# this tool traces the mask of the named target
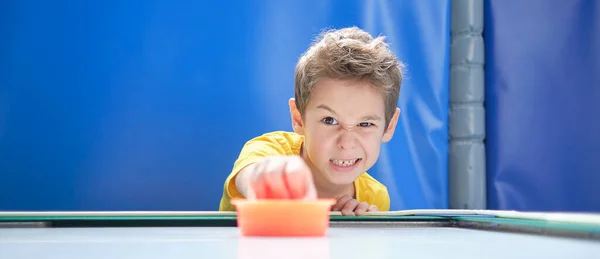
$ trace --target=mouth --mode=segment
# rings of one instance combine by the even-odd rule
[[[362,160],[362,158],[358,158],[356,159],[342,160],[334,159],[330,159],[330,163],[331,162],[335,165],[341,167],[350,167],[354,165],[358,162]]]

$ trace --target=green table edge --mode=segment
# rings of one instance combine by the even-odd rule
[[[121,221],[126,220],[136,221],[143,220],[163,220],[167,221],[182,220],[237,220],[237,216],[226,215],[224,216],[216,216],[212,215],[210,216],[0,216],[0,222],[17,222],[50,221],[77,220],[102,220],[106,221],[117,220]],[[330,216],[330,221],[383,221],[381,220],[390,221],[421,220],[447,220],[447,218],[438,216]]]

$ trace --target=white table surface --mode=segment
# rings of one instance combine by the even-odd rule
[[[432,258],[440,259],[467,258],[542,258],[546,259],[559,258],[600,258],[600,242],[584,240],[453,228],[435,228],[429,227],[399,228],[365,226],[361,227],[330,227],[326,237],[316,238],[275,238],[241,237],[236,227],[193,227],[113,228],[0,228],[0,259],[57,258],[55,259],[105,258],[175,259],[188,258],[201,259],[205,258],[266,259],[291,259],[295,258],[312,259],[339,259],[367,258],[371,259]]]

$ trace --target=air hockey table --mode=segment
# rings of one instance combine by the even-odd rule
[[[531,213],[503,211],[441,210],[416,210],[393,212],[376,212],[363,216],[343,216],[331,211],[329,227],[325,236],[317,237],[243,237],[237,227],[237,214],[228,212],[159,211],[99,212],[0,212],[0,259],[55,258],[65,259],[84,258],[142,258],[146,259],[185,258],[285,259],[294,258],[321,259],[388,258],[441,258],[445,259],[486,258],[570,258],[600,258],[600,215],[586,214]]]

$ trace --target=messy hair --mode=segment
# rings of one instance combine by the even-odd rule
[[[403,65],[395,56],[384,41],[384,36],[374,38],[368,33],[356,27],[322,32],[301,57],[296,65],[294,95],[297,108],[303,116],[311,95],[312,90],[319,80],[324,77],[343,80],[357,80],[370,83],[378,91],[382,94],[385,104],[385,123],[387,127],[396,109],[402,80]]]

